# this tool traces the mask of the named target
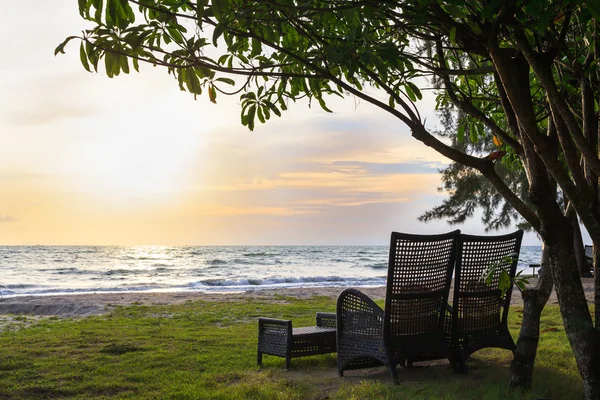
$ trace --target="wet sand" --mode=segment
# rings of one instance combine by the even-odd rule
[[[0,315],[11,316],[19,315],[36,316],[48,316],[81,317],[108,313],[114,306],[126,306],[135,304],[154,305],[180,304],[189,301],[199,300],[225,302],[251,299],[271,301],[280,301],[280,296],[289,296],[301,299],[306,299],[315,296],[328,296],[334,302],[343,287],[331,287],[329,288],[304,288],[269,290],[260,290],[231,293],[173,292],[149,293],[101,293],[66,295],[40,296],[8,297],[0,298]],[[361,290],[374,299],[380,299],[385,296],[385,287],[361,288]],[[584,278],[583,283],[586,296],[589,302],[593,302],[594,295],[593,278]],[[523,304],[519,291],[515,289],[512,296],[512,304]],[[556,294],[553,292],[548,304],[557,304]],[[537,278],[530,279],[530,285],[536,285]]]

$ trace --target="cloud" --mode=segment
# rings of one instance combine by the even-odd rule
[[[32,104],[28,106],[23,106],[11,113],[7,120],[15,126],[30,126],[49,125],[64,119],[85,117],[94,114],[95,111],[74,105],[58,104]]]
[[[288,207],[274,207],[238,206],[240,207],[232,206],[209,206],[207,207],[203,207],[201,215],[220,216],[249,215],[263,215],[282,216],[303,215],[316,213],[318,211],[305,207],[294,208]]]
[[[49,70],[44,75],[31,77],[30,75],[20,76],[20,72],[12,73],[12,81],[3,82],[8,95],[5,100],[0,100],[4,122],[17,127],[34,127],[54,124],[65,119],[78,118],[84,118],[97,113],[102,109],[95,98],[88,95],[93,89],[90,81],[59,71]]]
[[[5,214],[0,214],[0,223],[13,222],[15,222],[19,220],[9,215]]]
[[[349,161],[335,161],[331,164],[335,167],[354,167],[363,169],[370,173],[377,174],[401,174],[408,173],[417,174],[421,173],[425,174],[430,173],[437,174],[441,168],[443,168],[447,165],[436,161],[420,161],[396,163],[379,163],[371,162]]]

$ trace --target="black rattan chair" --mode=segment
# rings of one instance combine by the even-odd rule
[[[455,281],[453,295],[453,304],[451,308],[451,318],[447,318],[446,331],[460,370],[466,371],[465,360],[477,350],[490,347],[501,348],[514,351],[515,345],[507,327],[507,321],[512,289],[512,285],[503,294],[499,288],[499,283],[501,267],[507,272],[511,283],[515,276],[523,233],[521,229],[511,234],[499,236],[484,236],[460,235],[455,271]],[[482,275],[492,265],[497,266],[489,284]]]
[[[453,269],[456,257],[457,241],[461,231],[457,230],[446,234],[436,235],[411,235],[392,232],[391,239],[387,279],[385,306],[384,311],[365,294],[355,289],[347,289],[341,292],[337,302],[337,334],[338,372],[341,377],[346,370],[386,365],[393,380],[397,384],[396,364],[405,366],[407,362],[443,358],[447,358],[454,364],[444,329],[445,314]]]

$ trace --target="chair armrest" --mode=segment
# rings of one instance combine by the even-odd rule
[[[265,332],[269,332],[286,334],[292,331],[292,320],[286,320],[260,317],[258,320],[259,330],[259,334]]]
[[[354,333],[378,336],[382,334],[383,324],[383,310],[368,296],[357,289],[349,288],[341,292],[337,301],[337,324],[338,334],[350,333]]]
[[[316,326],[321,327],[327,327],[336,328],[336,324],[337,318],[336,314],[334,313],[316,312]]]

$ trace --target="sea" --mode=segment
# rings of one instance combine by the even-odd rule
[[[123,292],[233,292],[268,289],[314,287],[371,287],[384,286],[389,248],[385,246],[188,246],[184,247],[156,246],[0,246],[0,296],[5,297],[40,295]],[[523,246],[519,258],[519,270],[532,271],[529,265],[540,263],[541,246]]]

